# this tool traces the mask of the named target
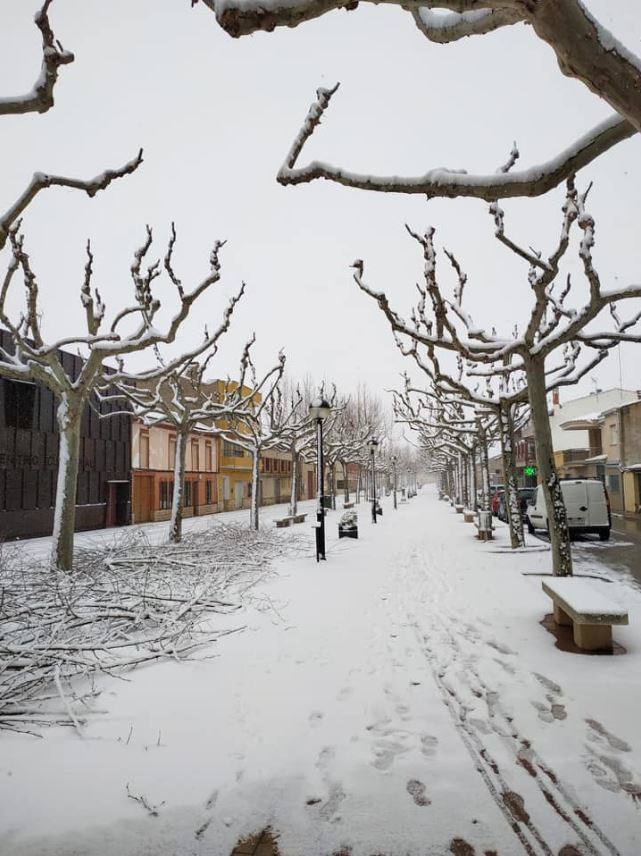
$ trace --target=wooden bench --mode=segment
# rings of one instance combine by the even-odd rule
[[[464,509],[464,521],[467,523],[474,523],[476,515],[475,512],[468,509]]]
[[[612,650],[612,625],[628,625],[628,612],[613,602],[585,580],[571,577],[562,577],[542,581],[542,589],[552,599],[554,619],[558,625],[573,626],[573,636],[575,644],[583,650]]]
[[[281,519],[277,519],[275,522],[277,528],[281,528],[288,527],[291,525],[305,522],[308,513],[303,513],[292,516],[288,516]]]

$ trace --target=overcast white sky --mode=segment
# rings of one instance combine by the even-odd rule
[[[217,374],[234,372],[243,341],[255,329],[259,364],[265,367],[284,346],[291,375],[327,376],[348,391],[362,380],[378,391],[396,385],[403,364],[379,309],[355,288],[348,266],[356,257],[366,259],[369,283],[386,290],[399,310],[408,313],[423,260],[402,226],[437,226],[438,244],[455,251],[469,275],[468,302],[474,318],[507,331],[530,310],[525,266],[493,240],[493,226],[485,203],[363,193],[322,182],[295,188],[280,188],[274,177],[319,85],[343,83],[323,124],[304,153],[365,172],[417,174],[437,165],[489,172],[504,162],[514,139],[520,144],[523,168],[551,156],[611,111],[580,84],[561,76],[552,53],[523,26],[449,46],[430,45],[401,8],[365,6],[352,13],[336,12],[297,28],[233,40],[219,28],[212,13],[201,4],[192,10],[188,0],[56,0],[50,14],[57,35],[77,60],[61,71],[54,109],[42,116],[2,117],[1,209],[10,204],[36,169],[86,177],[130,159],[142,145],[146,160],[138,172],[91,200],[73,191],[48,190],[30,207],[25,222],[28,245],[39,278],[47,333],[56,338],[76,333],[83,320],[78,298],[87,236],[95,248],[96,283],[112,313],[131,299],[130,260],[148,222],[155,229],[160,254],[173,219],[179,232],[176,264],[186,286],[204,274],[212,240],[225,237],[222,286],[204,298],[181,343],[217,323],[221,308],[243,278],[249,286],[218,361]],[[580,175],[580,183],[595,181],[590,207],[597,220],[596,260],[605,286],[640,281],[641,139],[633,137]],[[38,0],[0,0],[0,89],[3,96],[30,89],[40,64],[39,35],[31,22]],[[548,252],[557,235],[562,192],[540,199],[505,202],[508,227],[519,240]],[[588,6],[631,49],[641,54],[641,18],[636,0],[590,0]],[[638,346],[628,346],[622,354],[623,385],[641,388]],[[619,363],[613,354],[597,373],[600,386],[618,385]],[[172,291],[165,282],[158,291],[171,299]]]

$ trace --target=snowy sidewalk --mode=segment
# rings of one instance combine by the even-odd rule
[[[623,584],[594,581],[630,610],[630,627],[615,628],[615,639],[628,650],[625,656],[600,657],[563,653],[539,622],[551,608],[537,575],[550,569],[548,552],[514,555],[499,551],[506,541],[505,529],[499,525],[498,541],[483,546],[474,539],[474,530],[427,489],[396,511],[384,500],[384,518],[372,526],[366,505],[359,506],[360,540],[335,540],[338,512],[328,515],[328,562],[315,564],[310,527],[308,556],[284,559],[254,608],[227,621],[249,625],[246,632],[227,637],[211,651],[215,658],[188,663],[164,663],[131,673],[126,680],[100,678],[102,692],[83,739],[64,729],[50,729],[42,740],[0,733],[0,854],[229,855],[238,839],[271,826],[283,856],[459,854],[636,854],[641,852],[641,742],[636,732],[641,691],[641,594]],[[155,817],[126,795],[127,787],[159,809]]]

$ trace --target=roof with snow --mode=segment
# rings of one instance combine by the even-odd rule
[[[589,449],[589,440],[588,429],[599,427],[600,420],[605,412],[638,401],[640,395],[634,390],[615,388],[601,391],[552,406],[550,413],[553,447],[556,452],[582,448]],[[524,433],[531,434],[530,425]]]

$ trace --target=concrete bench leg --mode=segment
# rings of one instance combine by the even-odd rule
[[[554,603],[553,606],[553,613],[554,619],[557,625],[566,626],[571,626],[573,622],[571,618],[567,614],[558,604]],[[575,625],[575,629],[579,625]],[[579,644],[577,641],[577,645]]]
[[[575,622],[573,635],[575,644],[580,648],[584,650],[612,650],[612,629],[610,625],[597,625],[579,624]]]

